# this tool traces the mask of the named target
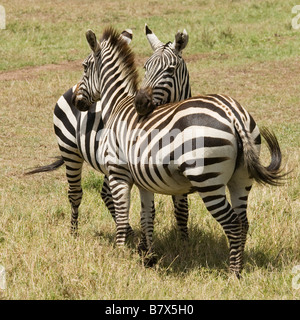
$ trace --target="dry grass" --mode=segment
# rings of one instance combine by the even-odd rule
[[[299,291],[292,287],[293,267],[300,264],[299,221],[300,202],[299,159],[299,59],[294,51],[283,50],[284,47],[294,48],[287,39],[294,41],[294,31],[288,30],[284,16],[280,21],[280,32],[285,35],[282,46],[274,40],[260,44],[261,52],[270,52],[262,60],[261,53],[249,47],[237,49],[235,42],[241,38],[245,44],[278,31],[263,24],[264,14],[271,13],[265,4],[260,6],[258,1],[235,3],[229,8],[217,1],[210,2],[218,7],[218,22],[222,13],[228,12],[228,19],[235,19],[239,13],[243,17],[229,29],[225,22],[217,26],[210,14],[213,10],[212,6],[191,1],[173,6],[168,1],[150,6],[137,6],[135,0],[119,5],[119,1],[90,1],[78,9],[73,1],[40,2],[12,0],[3,4],[8,14],[8,34],[0,34],[8,41],[0,53],[7,60],[2,66],[2,70],[13,69],[32,64],[62,63],[58,67],[9,71],[10,78],[0,75],[1,92],[0,101],[1,110],[0,145],[0,264],[6,267],[7,289],[0,294],[5,299],[299,299]],[[29,177],[22,174],[30,167],[47,163],[59,152],[51,124],[53,108],[59,96],[77,81],[81,73],[81,68],[72,62],[70,69],[64,61],[82,59],[88,50],[82,35],[89,26],[100,32],[104,23],[111,23],[122,30],[132,24],[135,35],[133,48],[138,54],[138,64],[150,53],[141,28],[146,21],[164,41],[171,40],[178,28],[186,27],[191,34],[190,43],[185,55],[191,75],[193,94],[221,92],[233,95],[248,109],[260,125],[266,125],[275,130],[281,144],[286,170],[293,170],[286,184],[279,188],[254,186],[250,196],[249,211],[250,228],[246,251],[246,264],[242,279],[238,281],[227,273],[228,255],[226,240],[220,227],[205,210],[201,200],[197,195],[190,195],[190,241],[182,244],[177,236],[170,197],[156,195],[155,245],[160,259],[155,269],[145,269],[135,249],[137,238],[121,250],[114,247],[115,227],[109,214],[100,198],[98,189],[102,176],[86,166],[83,175],[84,197],[80,210],[80,235],[76,240],[69,235],[70,209],[66,193],[67,185],[63,168],[53,173]],[[201,43],[201,32],[195,33],[199,17],[186,12],[200,10],[209,40],[210,31],[213,46],[204,48],[205,43]],[[135,188],[132,195],[131,222],[139,237],[139,198]],[[47,37],[52,46],[48,53],[43,44],[37,45],[35,35]],[[17,39],[14,30],[21,33],[21,39],[28,37],[28,41],[13,48],[13,40]],[[264,149],[263,160],[268,162],[268,153]],[[257,14],[257,22],[251,21],[253,13]],[[132,9],[138,17],[132,22]],[[51,33],[58,31],[55,37],[50,42]],[[279,19],[273,11],[270,19]],[[288,7],[285,3],[280,14]],[[279,57],[273,58],[275,50]]]

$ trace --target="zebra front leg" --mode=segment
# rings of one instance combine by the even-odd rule
[[[105,175],[103,185],[101,191],[101,197],[110,213],[114,221],[116,220],[115,213],[115,209],[113,200],[112,195],[110,190],[108,178]]]
[[[142,236],[138,248],[139,254],[144,257],[144,265],[147,267],[151,267],[157,263],[157,257],[153,250],[153,242],[152,238],[153,234],[153,223],[155,215],[154,200],[154,194],[144,189],[140,188],[141,206],[141,222]]]
[[[130,197],[130,193],[132,185],[131,181],[124,180],[120,178],[110,174],[109,179],[109,185],[113,200],[114,204],[115,211],[116,233],[116,244],[120,247],[124,245],[125,243],[128,231],[131,228],[129,224],[129,219]]]
[[[112,217],[116,224],[115,208],[113,199],[109,185],[109,182],[107,176],[105,176],[101,192],[101,197],[109,211]],[[132,227],[129,225],[127,232],[126,238],[134,234]]]
[[[188,221],[188,213],[189,215],[188,208],[188,201],[187,194],[183,194],[185,195],[178,195],[172,196],[173,203],[174,205],[174,212],[177,223],[177,226],[182,240],[187,240],[188,238],[188,229],[187,225]]]

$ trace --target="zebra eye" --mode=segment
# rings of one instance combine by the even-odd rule
[[[173,67],[168,67],[166,70],[166,71],[168,74],[172,74],[173,75],[175,71],[175,67],[171,66]]]
[[[84,69],[84,73],[86,73],[88,68],[87,64],[85,63],[82,64]]]

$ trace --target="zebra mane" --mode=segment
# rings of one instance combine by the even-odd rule
[[[135,56],[133,52],[129,46],[127,42],[120,37],[120,33],[112,27],[107,27],[104,31],[100,40],[100,44],[103,41],[108,41],[111,45],[111,46],[115,48],[118,53],[119,58],[124,67],[124,71],[126,72],[128,79],[131,83],[133,92],[137,92],[138,82],[138,74],[135,63]]]
[[[170,48],[170,44],[172,44],[172,42],[166,42],[168,43],[164,44],[157,48],[158,49],[159,47],[160,50],[161,55],[164,51],[165,50],[169,48]]]

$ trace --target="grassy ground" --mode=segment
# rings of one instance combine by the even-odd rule
[[[11,0],[0,2],[6,8],[6,30],[0,30],[0,82],[1,86],[0,145],[0,264],[6,267],[7,288],[0,293],[3,299],[299,299],[299,290],[292,286],[293,267],[300,265],[299,220],[300,203],[299,154],[299,110],[299,66],[300,30],[291,29],[293,1],[287,1],[155,1],[84,1],[29,1]],[[93,28],[99,35],[105,26],[112,25],[119,29],[132,28],[134,33],[133,49],[137,55],[139,67],[151,53],[143,32],[145,21],[163,41],[173,40],[176,30],[186,28],[190,36],[190,42],[184,53],[190,72],[193,93],[227,93],[238,99],[251,113],[258,124],[272,128],[276,133],[282,148],[286,170],[293,170],[286,184],[279,188],[254,186],[250,195],[249,208],[250,231],[246,249],[246,263],[242,279],[238,281],[227,274],[228,252],[226,240],[220,227],[205,210],[201,200],[197,195],[190,195],[190,239],[188,243],[181,243],[176,233],[170,197],[156,195],[155,245],[160,259],[155,269],[144,269],[135,248],[137,239],[121,250],[114,247],[115,226],[99,195],[102,176],[85,166],[83,178],[85,191],[80,213],[80,236],[74,240],[69,234],[70,209],[66,193],[67,185],[63,168],[53,173],[29,177],[22,175],[28,168],[50,162],[50,157],[59,154],[52,126],[52,110],[59,96],[78,81],[82,71],[79,63],[89,51],[84,35],[86,29]],[[139,236],[139,198],[135,188],[132,193],[131,223]],[[263,146],[263,160],[268,163],[268,154]]]

